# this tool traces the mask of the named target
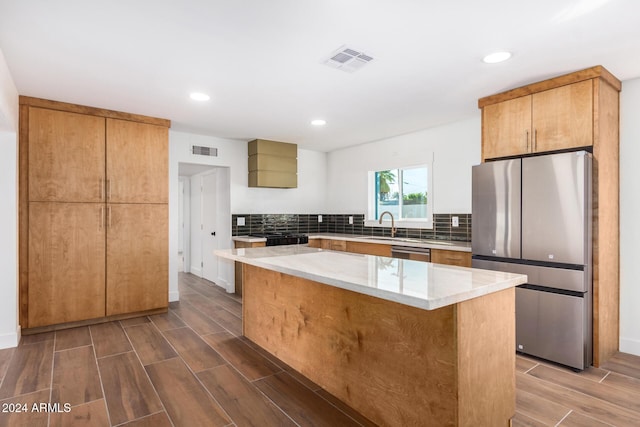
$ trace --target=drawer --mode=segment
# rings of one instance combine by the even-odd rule
[[[320,248],[321,247],[323,249],[327,249],[337,251],[346,251],[347,248],[346,245],[347,242],[343,240],[338,240],[322,239]]]
[[[431,262],[434,263],[443,264],[466,267],[471,267],[471,252],[466,252],[447,250],[435,249],[431,249]]]

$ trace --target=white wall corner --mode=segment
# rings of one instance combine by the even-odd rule
[[[628,338],[620,337],[620,351],[622,352],[640,356],[640,340]]]
[[[235,291],[235,284],[229,282],[225,279],[219,276],[215,283],[215,285],[222,287],[228,293],[234,293]]]
[[[168,299],[169,297],[169,302],[176,302],[180,300],[180,296],[179,291],[173,291],[173,290],[169,292],[169,294]]]
[[[0,349],[3,349],[17,347],[20,341],[21,337],[21,330],[19,325],[16,332],[0,335]]]

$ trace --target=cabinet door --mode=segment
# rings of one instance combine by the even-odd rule
[[[523,154],[530,151],[531,131],[531,96],[525,96],[485,106],[482,111],[483,117],[482,131],[483,135],[483,158],[496,158]]]
[[[593,84],[591,80],[585,81],[533,94],[533,112],[534,148],[535,152],[542,152],[579,147],[589,146],[593,145]]]
[[[29,112],[28,149],[29,167],[28,179],[29,200],[35,201],[90,202],[101,202],[104,196],[105,162],[105,119],[87,115],[30,107]]]
[[[106,283],[107,305],[107,315],[112,315],[168,307],[168,208],[166,204],[114,204],[107,207],[107,279]]]
[[[467,252],[455,251],[449,250],[431,249],[431,262],[434,263],[451,265],[465,267],[471,267],[471,253]]]
[[[322,243],[322,239],[309,239],[308,244],[309,247],[316,248],[321,248]]]
[[[28,325],[22,325],[29,328],[101,317],[105,316],[105,255],[104,204],[74,203],[30,202],[29,207],[29,258]]]
[[[372,243],[364,242],[346,241],[346,251],[354,253],[362,254],[366,254],[380,256],[391,257],[391,245]]]
[[[168,203],[168,128],[166,127],[114,119],[107,119],[107,188],[108,202],[115,203]]]
[[[320,248],[325,249],[337,251],[346,251],[347,249],[346,241],[342,240],[341,240],[322,239],[321,241]]]

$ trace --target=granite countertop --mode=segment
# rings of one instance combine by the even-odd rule
[[[362,242],[400,246],[421,247],[426,248],[452,250],[466,252],[471,252],[471,243],[467,242],[427,239],[399,238],[392,239],[383,237],[367,236],[351,234],[329,233],[308,233],[309,240],[318,239],[325,239],[340,240]],[[263,238],[246,236],[234,236],[232,240],[250,243],[267,241]]]
[[[287,245],[257,248],[216,250],[217,256],[348,290],[415,307],[430,310],[446,306],[513,287],[527,282],[526,275],[429,263],[424,262],[311,248],[305,245]]]

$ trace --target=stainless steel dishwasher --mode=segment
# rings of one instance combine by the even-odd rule
[[[430,249],[421,247],[399,246],[391,246],[391,253],[392,257],[396,258],[414,260],[419,261],[430,262]]]

